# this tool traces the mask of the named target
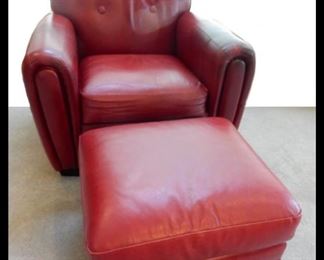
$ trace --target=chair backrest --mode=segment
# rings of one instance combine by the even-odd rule
[[[177,20],[182,13],[190,9],[191,0],[51,0],[51,7],[54,13],[62,15],[70,19],[74,25],[78,39],[80,54],[82,56],[97,54],[126,53],[151,53],[162,54],[173,53],[175,48],[175,33]]]

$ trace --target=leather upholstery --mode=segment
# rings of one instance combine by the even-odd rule
[[[301,210],[289,192],[267,167],[240,135],[228,120],[221,118],[199,118],[169,121],[132,124],[102,128],[85,132],[80,138],[79,155],[83,205],[87,247],[94,259],[138,259],[138,255],[143,259],[191,259],[195,260],[245,254],[282,244],[292,238],[301,217]],[[282,247],[275,252],[280,255],[283,251]],[[267,257],[259,259],[279,259]]]
[[[186,12],[179,20],[177,30],[177,54],[209,90],[208,105],[209,115],[224,117],[233,122],[238,127],[240,122],[247,97],[251,86],[255,68],[255,55],[251,45],[219,24],[208,21],[198,19],[191,12]]]
[[[205,116],[205,106],[207,94],[207,90],[199,81],[179,60],[172,56],[164,55],[101,55],[99,56],[89,56],[82,61],[80,67],[80,89],[82,98],[83,120],[83,124],[108,123],[120,123],[137,122]]]
[[[55,169],[59,171],[78,168],[77,155],[78,137],[81,131],[118,123],[171,119],[202,116],[219,116],[227,118],[238,127],[253,78],[255,62],[254,51],[249,44],[219,24],[202,21],[189,12],[191,0],[51,0],[53,14],[49,14],[38,24],[30,40],[22,66],[24,82],[36,125],[48,157]],[[123,77],[116,80],[117,85],[123,86],[122,102],[118,102],[112,94],[104,92],[102,87],[96,88],[87,83],[95,82],[106,74],[112,79],[112,73],[101,71],[108,66],[105,60],[117,60],[116,54],[133,55],[143,55],[134,66],[133,73],[121,64],[121,59],[108,65],[123,73]],[[152,90],[153,95],[148,96],[142,95],[143,91],[137,88],[148,80],[153,83],[153,76],[146,73],[154,68],[141,67],[140,71],[135,68],[148,54],[155,55],[156,61],[150,60],[159,74],[159,80]],[[124,86],[125,81],[140,91],[130,99],[130,89]],[[199,81],[204,88],[182,88],[188,83],[195,85]],[[162,97],[160,90],[165,87],[170,89],[174,88]],[[131,73],[135,75],[135,71],[139,71],[133,82],[129,82]],[[168,62],[161,62],[162,56],[157,55],[169,55]],[[93,61],[97,56],[105,63],[100,65]],[[172,64],[170,56],[174,56],[173,66],[165,67],[161,64]],[[203,89],[207,88],[207,97],[204,97]],[[122,62],[129,64],[127,56]],[[186,94],[180,96],[181,88]],[[96,102],[104,97],[105,102]],[[90,69],[90,63],[96,67]],[[172,86],[171,81],[178,83]]]
[[[45,149],[49,159],[56,170],[73,168],[77,167],[77,161],[76,150],[80,128],[79,117],[79,102],[78,98],[79,94],[78,83],[78,61],[76,41],[73,26],[69,20],[62,16],[53,14],[49,14],[38,24],[30,40],[22,66],[23,77],[28,98],[36,125]]]
[[[54,12],[68,17],[73,23],[78,34],[79,40],[80,52],[82,56],[89,55],[109,53],[159,53],[168,54],[174,52],[175,48],[175,40],[176,22],[179,16],[190,8],[190,0],[86,0],[51,0],[51,5]]]

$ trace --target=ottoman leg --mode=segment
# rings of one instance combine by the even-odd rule
[[[79,169],[68,169],[60,171],[61,175],[62,176],[66,177],[79,176]]]

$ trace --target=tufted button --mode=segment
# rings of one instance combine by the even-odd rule
[[[152,13],[153,13],[157,12],[157,8],[156,5],[151,5],[150,8],[149,8]]]
[[[102,14],[106,13],[107,10],[105,6],[104,5],[100,5],[100,7],[99,5],[97,9],[100,14]]]

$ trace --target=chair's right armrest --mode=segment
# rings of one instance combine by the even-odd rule
[[[250,89],[254,75],[255,65],[255,54],[251,45],[219,23],[201,19],[197,17],[192,13],[186,12],[181,17],[178,22],[177,31],[177,55],[200,80],[208,88],[208,94],[207,109],[210,116],[219,116],[224,117],[233,122],[236,127],[238,127],[242,116],[243,111]]]
[[[72,23],[66,18],[62,16],[54,14],[49,14],[43,18],[37,26],[32,35],[22,65],[22,73],[26,91],[37,128],[48,157],[54,168],[59,171],[75,168],[77,167],[77,160],[76,149],[80,126],[79,125],[78,60],[76,37]]]

